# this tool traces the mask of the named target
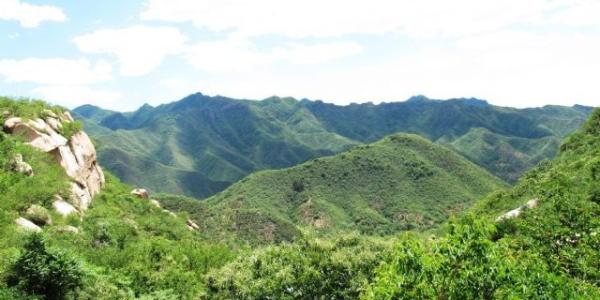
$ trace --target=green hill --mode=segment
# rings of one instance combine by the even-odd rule
[[[332,296],[350,299],[579,299],[600,299],[600,150],[600,109],[596,109],[582,129],[567,138],[561,145],[558,156],[528,172],[513,189],[499,191],[478,202],[474,208],[444,225],[437,235],[424,236],[408,232],[391,240],[394,246],[385,248],[380,242],[362,238],[341,238],[332,242],[310,241],[259,249],[209,273],[209,299],[237,298],[318,299]],[[522,209],[520,215],[510,218],[497,218],[533,199],[538,199],[537,204],[528,209]]]
[[[314,158],[339,153],[355,145],[374,142],[388,135],[400,132],[420,134],[430,140],[450,147],[502,179],[513,182],[525,171],[544,159],[553,157],[562,138],[579,127],[587,117],[591,108],[579,106],[569,107],[550,106],[532,109],[516,109],[493,106],[482,100],[472,99],[431,100],[421,96],[412,98],[404,102],[383,103],[378,105],[368,103],[343,106],[314,101],[274,97],[260,101],[240,100],[223,97],[210,97],[197,93],[179,101],[155,107],[145,105],[135,112],[118,113],[87,105],[75,109],[76,117],[85,121],[86,129],[96,140],[99,146],[99,159],[104,166],[126,182],[160,192],[180,194],[202,198],[215,194],[248,174],[260,170],[290,167]]]
[[[263,171],[252,174],[225,190],[199,204],[206,208],[195,213],[195,219],[206,232],[213,228],[230,229],[230,233],[246,240],[273,241],[290,239],[299,232],[295,228],[323,233],[357,230],[365,234],[384,235],[412,229],[427,229],[442,223],[451,215],[459,213],[477,199],[492,191],[506,186],[502,181],[454,152],[415,135],[398,134],[387,137],[373,144],[357,146],[351,150],[330,157],[318,158],[289,169]]]

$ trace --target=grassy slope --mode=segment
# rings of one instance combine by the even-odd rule
[[[230,228],[233,234],[239,234],[242,239],[253,240],[268,240],[288,239],[293,233],[293,226],[323,233],[356,230],[368,234],[385,235],[409,229],[422,229],[429,228],[444,221],[448,216],[461,211],[473,201],[491,191],[505,186],[502,181],[455,153],[415,135],[393,135],[371,145],[358,146],[351,150],[331,157],[319,158],[288,169],[264,171],[253,174],[200,204],[204,209],[185,207],[194,210],[197,221],[209,231],[213,228]]]
[[[85,274],[84,285],[77,294],[77,299],[132,299],[146,295],[159,294],[164,297],[177,295],[177,299],[196,299],[204,290],[203,274],[213,267],[221,265],[233,257],[230,250],[223,245],[207,241],[199,234],[186,228],[185,216],[173,217],[144,200],[130,196],[131,187],[123,184],[115,177],[107,173],[107,185],[92,203],[81,219],[75,216],[65,218],[52,211],[51,203],[55,193],[68,197],[68,179],[62,168],[48,155],[23,144],[18,138],[0,132],[0,296],[19,300],[22,296],[18,290],[8,290],[5,279],[10,272],[10,267],[22,250],[22,246],[29,234],[17,228],[13,221],[33,203],[46,207],[50,212],[54,224],[44,227],[43,235],[51,249],[70,253],[80,262]],[[8,110],[22,117],[33,118],[48,106],[40,102],[26,102],[3,98],[0,101],[0,111]],[[10,168],[10,159],[19,152],[33,168],[35,175],[31,177],[12,172]],[[82,231],[78,234],[61,232],[60,228],[66,225],[76,226]]]
[[[211,97],[195,94],[176,102],[156,107],[144,106],[136,112],[121,114],[86,105],[76,110],[87,123],[86,129],[99,141],[100,162],[127,182],[163,192],[180,193],[201,198],[212,195],[254,171],[292,166],[312,158],[339,153],[358,143],[370,143],[397,132],[416,133],[436,142],[449,146],[503,179],[513,182],[525,170],[542,160],[553,156],[561,139],[582,124],[590,110],[584,107],[549,107],[521,110],[497,107],[475,99],[459,99],[448,101],[439,101],[418,97],[405,102],[340,106],[313,101],[274,97],[260,101],[237,100],[223,97]],[[502,150],[500,154],[492,153],[497,147]],[[147,174],[165,174],[151,176]]]

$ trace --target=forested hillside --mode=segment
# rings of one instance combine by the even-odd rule
[[[509,182],[514,182],[523,172],[542,160],[553,157],[562,138],[580,126],[588,116],[591,108],[579,106],[569,107],[550,106],[532,109],[516,109],[493,106],[484,101],[475,99],[432,100],[421,96],[402,102],[340,106],[317,101],[301,100],[274,97],[260,101],[240,100],[223,97],[210,97],[197,93],[173,103],[153,107],[146,105],[132,113],[118,113],[87,105],[75,109],[75,116],[84,121],[91,134],[98,142],[100,162],[125,182],[149,188],[154,191],[188,195],[203,198],[222,190],[236,181],[257,170],[289,167],[314,158],[338,153],[358,144],[374,142],[388,135],[400,132],[415,133],[440,144],[450,147],[497,176]]]
[[[322,241],[300,242],[292,246],[273,246],[258,250],[251,256],[242,257],[209,275],[209,296],[213,299],[262,299],[270,297],[280,299],[312,299],[332,296],[347,299],[589,299],[600,299],[600,200],[600,108],[581,129],[563,142],[558,157],[537,167],[522,178],[514,189],[498,192],[487,197],[463,215],[450,221],[439,235],[424,236],[408,232],[388,241],[395,245],[390,247],[380,241],[367,241],[359,237],[342,238],[333,242]],[[526,203],[534,203],[528,208],[522,207]]]
[[[243,179],[224,191],[196,205],[198,210],[192,216],[205,232],[225,233],[252,242],[269,242],[295,239],[304,231],[314,232],[320,235],[355,230],[368,235],[387,235],[407,230],[421,230],[436,227],[450,216],[457,214],[488,193],[506,187],[502,181],[454,152],[415,135],[391,135],[376,143],[359,146],[334,156],[315,159],[301,165],[286,169],[257,172]]]

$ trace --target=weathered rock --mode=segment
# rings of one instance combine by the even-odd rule
[[[99,193],[105,182],[105,178],[103,173],[97,162],[97,157],[95,148],[88,135],[84,131],[79,131],[72,136],[69,142],[70,148],[79,166],[77,178],[79,181],[84,182],[92,197]]]
[[[515,218],[521,215],[522,212],[526,209],[532,209],[538,206],[539,201],[538,197],[530,200],[525,204],[504,214],[500,216],[496,219],[496,222],[503,221],[503,220]]]
[[[29,219],[30,220],[34,223],[39,226],[50,225],[52,224],[52,220],[50,215],[47,209],[41,206],[37,205],[34,204],[29,207],[25,213],[25,218]]]
[[[24,174],[28,176],[33,176],[34,174],[32,167],[28,163],[24,162],[23,157],[20,153],[17,153],[14,158],[12,164],[12,169],[16,172]]]
[[[3,125],[3,130],[8,133],[12,133],[14,128],[18,123],[22,123],[22,119],[18,117],[13,117],[8,119],[7,119]]]
[[[64,225],[66,226],[58,226],[56,229],[57,232],[64,233],[69,233],[78,234],[80,233],[80,229],[76,227],[68,225]]]
[[[160,202],[154,199],[152,199],[151,198],[150,203],[159,208],[161,208]]]
[[[88,189],[82,183],[78,182],[72,182],[71,185],[71,191],[70,189],[72,199],[76,199],[79,203],[75,203],[77,208],[81,211],[86,211],[89,206],[91,202],[92,198],[92,197]]]
[[[61,131],[63,127],[61,122],[56,118],[52,117],[47,117],[46,120],[47,124],[54,130],[58,132],[60,132]]]
[[[22,217],[19,217],[19,218],[15,220],[15,223],[21,228],[27,231],[36,232],[40,232],[42,231],[41,227],[38,226],[32,222]]]
[[[63,136],[58,133],[62,127],[62,122],[72,122],[74,121],[70,113],[65,112],[59,116],[55,113],[49,110],[45,110],[43,114],[47,120],[39,119],[25,121],[20,118],[11,118],[5,121],[4,130],[9,133],[22,136],[26,143],[42,151],[52,154],[60,165],[64,168],[68,176],[72,178],[76,183],[72,185],[71,190],[75,204],[82,211],[86,209],[94,196],[99,193],[105,182],[105,178],[101,168],[97,165],[97,158],[95,149],[89,137],[82,130],[76,133],[68,140]]]
[[[56,113],[49,109],[45,109],[41,112],[47,117],[49,117],[53,118],[58,119],[58,115]]]
[[[61,215],[65,217],[78,212],[76,208],[72,205],[61,198],[56,199],[52,204],[54,209]]]
[[[63,115],[62,118],[61,118],[63,122],[74,122],[74,118],[71,116],[70,112],[66,111],[62,113],[64,114]]]
[[[45,131],[47,132],[45,133],[40,130],[36,129],[42,126],[36,122],[29,121],[26,123],[20,122],[15,125],[10,132],[15,135],[19,135],[25,139],[26,143],[45,152],[49,152],[58,147],[66,145],[67,139],[57,133],[46,125]]]
[[[56,160],[65,170],[68,176],[72,178],[78,178],[80,168],[78,163],[74,155],[71,150],[68,146],[59,146],[49,152]]]
[[[200,227],[194,222],[190,219],[189,218],[186,222],[186,224],[190,230],[194,230],[196,231],[200,230]]]
[[[147,190],[141,188],[137,188],[133,190],[132,189],[131,194],[143,199],[147,199],[149,198],[149,194],[147,191]]]

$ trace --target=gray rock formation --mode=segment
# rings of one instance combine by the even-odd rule
[[[99,193],[105,182],[104,174],[97,163],[96,151],[89,137],[82,131],[77,132],[68,139],[60,134],[64,123],[74,122],[72,117],[67,111],[60,115],[48,110],[43,111],[44,119],[27,120],[16,117],[7,119],[3,125],[4,132],[22,136],[26,143],[40,150],[51,154],[65,170],[68,176],[72,178],[71,193],[74,206],[82,211],[86,210],[94,196]]]

